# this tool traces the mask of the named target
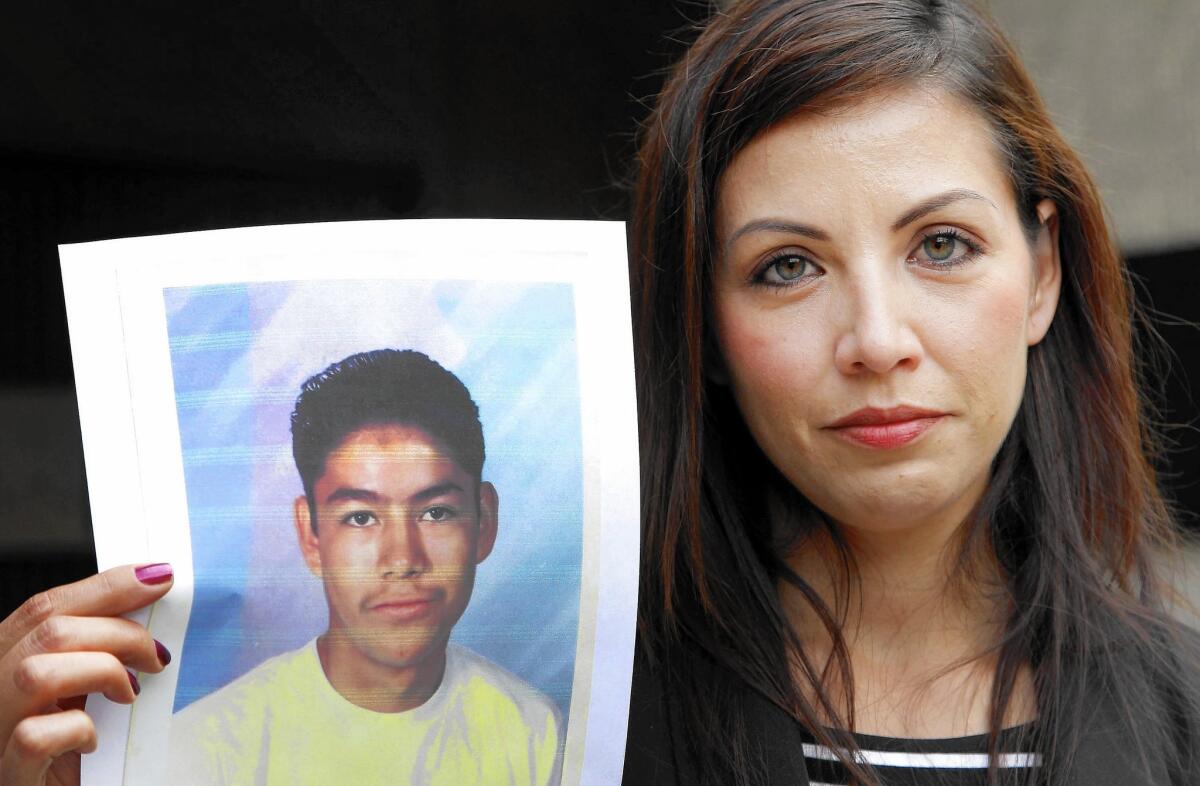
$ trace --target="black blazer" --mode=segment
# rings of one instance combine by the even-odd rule
[[[1130,749],[1130,734],[1116,708],[1100,695],[1081,744],[1073,772],[1063,786],[1200,786],[1200,731],[1196,717],[1179,717],[1179,744],[1189,760],[1187,772],[1170,777],[1160,763],[1150,762],[1149,771]],[[627,786],[692,786],[701,780],[671,719],[671,698],[667,697],[640,657],[635,664],[623,782]],[[799,726],[790,716],[747,687],[744,691],[744,712],[751,726],[750,738],[764,740],[763,753],[770,785],[805,786],[809,784],[802,748]],[[737,680],[735,676],[714,667],[713,679]],[[1194,690],[1198,685],[1188,685],[1183,690]],[[1171,702],[1182,709],[1187,703]]]

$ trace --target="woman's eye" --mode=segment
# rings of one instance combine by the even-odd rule
[[[377,520],[374,514],[366,511],[356,511],[346,515],[343,519],[343,523],[353,527],[366,527],[375,524]]]
[[[958,243],[957,239],[948,235],[940,234],[925,238],[922,244],[922,248],[931,260],[938,261],[945,261],[949,259],[953,256],[955,248]]]
[[[435,506],[424,511],[420,520],[435,522],[443,522],[452,518],[455,511],[451,508],[444,506]]]
[[[767,263],[757,277],[757,282],[769,285],[784,286],[794,283],[808,275],[812,275],[815,265],[805,257],[797,254],[789,253],[777,257]]]
[[[929,234],[923,239],[910,261],[925,262],[937,267],[951,267],[968,261],[978,254],[979,250],[978,246],[954,232],[942,231]]]

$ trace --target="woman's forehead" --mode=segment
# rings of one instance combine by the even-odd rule
[[[1011,184],[987,119],[970,104],[945,89],[911,87],[865,98],[832,111],[795,113],[752,139],[731,161],[718,182],[718,233],[726,237],[738,219],[748,220],[764,212],[803,211],[814,221],[819,213],[844,214],[848,205],[856,209],[872,206],[891,211],[897,202],[916,202],[930,195],[954,189],[976,190],[996,204],[1014,202]]]

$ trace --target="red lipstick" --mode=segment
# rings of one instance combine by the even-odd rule
[[[925,433],[944,417],[947,413],[907,406],[901,406],[887,409],[867,408],[858,410],[826,427],[839,436],[853,443],[877,449],[894,449],[910,443]]]

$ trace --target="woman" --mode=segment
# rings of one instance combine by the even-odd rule
[[[627,783],[804,783],[927,783],[1198,784],[1195,665],[1162,609],[1152,549],[1172,531],[1147,455],[1155,445],[1139,399],[1129,285],[1088,174],[1051,124],[1028,76],[994,24],[966,3],[931,0],[754,0],[715,18],[672,74],[644,131],[631,244],[643,465],[643,552],[639,667],[626,771]]]
[[[1172,528],[1146,454],[1154,447],[1138,397],[1128,284],[1089,177],[1053,128],[1018,60],[989,21],[966,5],[928,0],[757,0],[715,17],[672,76],[645,130],[633,231],[633,269],[644,473],[642,614],[625,781],[632,784],[872,783],[1199,783],[1193,662],[1162,610],[1151,550]],[[156,599],[131,569],[120,569],[32,604],[0,627],[0,686],[15,677],[32,698],[0,710],[3,785],[34,783],[53,761],[52,778],[69,778],[69,752],[93,746],[84,717],[44,710],[67,695],[96,690],[129,702],[115,663],[155,671],[145,633],[104,617]],[[100,650],[91,679],[81,659],[44,669],[27,665],[46,650]]]
[[[83,710],[83,696],[97,692],[118,703],[131,703],[141,689],[134,671],[158,673],[172,660],[169,652],[140,625],[118,616],[156,602],[170,589],[174,575],[169,564],[117,567],[99,575],[34,596],[0,624],[0,785],[9,786],[79,784],[80,754],[95,750],[97,742],[93,722]]]

